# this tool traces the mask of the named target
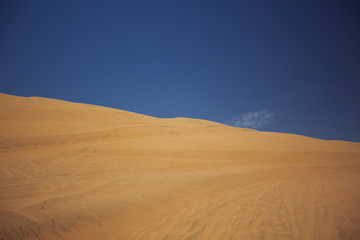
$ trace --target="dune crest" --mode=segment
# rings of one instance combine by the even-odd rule
[[[97,106],[36,97],[29,98],[0,94],[0,239],[132,239],[344,239],[360,239],[360,143],[340,141],[328,141],[291,134],[272,133],[232,127],[206,120],[185,118],[161,119],[126,111]]]

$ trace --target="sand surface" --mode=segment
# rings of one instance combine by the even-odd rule
[[[263,132],[231,127],[205,120],[181,118],[161,119],[125,111],[96,106],[35,97],[26,98],[0,94],[0,239],[99,239],[103,240],[170,239],[360,239],[360,143],[321,140],[297,135]]]

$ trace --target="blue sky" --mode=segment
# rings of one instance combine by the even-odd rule
[[[360,141],[360,96],[359,92],[360,68],[360,3],[356,1],[238,1],[135,1],[35,1],[2,0],[0,4],[0,92],[23,96],[39,96],[112,107],[159,117],[175,117],[179,116],[204,119],[268,131],[295,133],[319,138]]]

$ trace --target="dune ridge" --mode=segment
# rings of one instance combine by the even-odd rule
[[[36,97],[22,97],[0,94],[0,239],[216,239],[360,239],[360,143],[341,141],[327,141],[298,135],[266,132],[237,128],[205,120],[184,118],[162,119],[126,111],[97,106]]]

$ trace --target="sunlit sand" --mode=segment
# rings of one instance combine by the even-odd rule
[[[0,239],[111,239],[118,240],[155,239],[275,239],[360,239],[360,143],[321,140],[297,135],[255,131],[248,129],[236,128],[204,120],[183,118],[161,119],[125,111],[96,106],[35,97],[26,98],[0,94]]]

